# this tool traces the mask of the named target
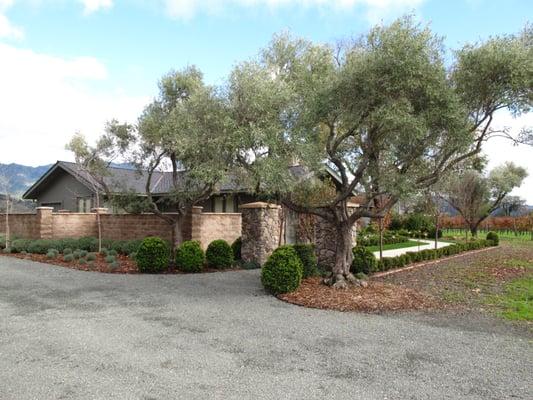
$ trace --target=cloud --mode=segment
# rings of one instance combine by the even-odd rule
[[[104,9],[108,9],[112,7],[113,5],[113,0],[77,0],[82,3],[84,7],[84,13],[87,14],[91,14],[97,11]]]
[[[339,12],[352,10],[359,7],[365,10],[367,18],[373,22],[394,12],[410,10],[422,4],[425,0],[161,0],[166,8],[167,13],[172,17],[177,19],[188,20],[200,13],[215,14],[221,11],[225,8],[235,6],[243,8],[250,8],[262,6],[272,9],[276,9],[290,7],[317,8],[327,10],[331,10]]]
[[[18,27],[13,25],[6,16],[0,13],[0,38],[7,38],[22,39],[24,36],[23,30]]]
[[[4,12],[14,4],[14,0],[0,0],[0,38],[4,38],[23,39],[24,34],[22,29],[12,24],[6,16]]]
[[[489,157],[488,169],[491,169],[508,161],[512,161],[528,170],[529,175],[526,179],[521,187],[514,190],[513,194],[521,197],[527,200],[528,204],[533,205],[533,157],[532,159],[533,150],[531,146],[523,145],[514,145],[510,140],[502,138],[494,138],[487,141],[484,147],[484,153]],[[493,126],[497,128],[507,127],[511,129],[511,133],[515,135],[525,126],[533,126],[533,113],[529,113],[514,119],[508,111],[501,111],[496,114]]]
[[[116,88],[109,88],[111,78],[105,65],[95,58],[89,57],[80,57],[72,59],[52,56],[0,43],[0,108],[2,116],[0,120],[0,163],[16,162],[31,165],[42,165],[61,159],[71,159],[72,155],[64,150],[65,144],[76,131],[82,132],[90,139],[94,139],[102,133],[105,122],[113,118],[123,121],[134,122],[150,98],[131,96]]]

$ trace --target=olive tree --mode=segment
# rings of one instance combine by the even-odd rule
[[[359,39],[335,48],[285,36],[276,37],[257,60],[236,68],[228,86],[235,144],[241,146],[239,161],[256,181],[258,190],[274,194],[287,206],[296,211],[313,214],[335,225],[337,247],[335,264],[326,283],[345,288],[347,281],[356,281],[349,271],[352,258],[352,228],[361,217],[382,218],[398,200],[432,186],[458,164],[478,154],[487,138],[498,133],[492,126],[494,112],[506,108],[518,115],[531,107],[531,87],[526,54],[530,54],[529,42],[518,36],[494,38],[487,42],[465,47],[457,52],[452,67],[445,66],[443,43],[429,29],[414,24],[410,18],[403,18],[387,26],[378,26]],[[355,191],[362,194],[360,207],[351,210],[348,204]],[[308,173],[295,176],[288,167],[296,161]],[[319,179],[325,168],[329,168],[338,176],[335,180]],[[501,57],[518,61],[510,63],[500,62]]]
[[[135,165],[140,175],[145,178],[145,201],[142,205],[173,226],[174,242],[180,240],[179,222],[192,206],[209,197],[229,177],[234,155],[226,134],[229,117],[224,96],[216,88],[204,85],[202,73],[195,67],[188,67],[182,70],[170,72],[161,79],[159,85],[159,94],[155,100],[146,107],[136,124],[113,124],[114,131],[122,136],[118,146],[123,159]],[[164,193],[154,188],[163,184],[165,188]],[[120,200],[128,198],[127,193]]]
[[[483,221],[499,208],[503,201],[513,189],[520,186],[527,175],[526,169],[509,162],[493,169],[487,176],[475,170],[467,170],[461,173],[451,176],[448,183],[446,193],[443,197],[463,218],[472,236],[477,236],[478,228]]]

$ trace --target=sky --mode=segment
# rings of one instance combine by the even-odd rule
[[[171,70],[195,64],[204,72],[206,82],[220,85],[235,64],[255,56],[271,39],[273,34],[285,31],[314,41],[331,43],[362,34],[375,24],[386,23],[402,15],[410,14],[442,36],[448,49],[456,49],[467,43],[486,39],[492,35],[519,32],[529,20],[533,23],[533,0],[184,0],[0,0],[0,163],[16,163],[35,166],[53,163],[57,160],[71,160],[73,156],[64,149],[65,144],[75,132],[81,132],[91,139],[98,137],[109,119],[135,122],[142,110],[157,94],[157,82],[161,76]],[[490,168],[509,160],[528,168],[530,174],[523,186],[514,192],[533,204],[533,148],[513,145],[501,138],[488,142],[485,148]],[[508,113],[500,113],[494,123],[499,126],[508,126],[515,130],[533,125],[533,115],[529,114],[515,120]]]

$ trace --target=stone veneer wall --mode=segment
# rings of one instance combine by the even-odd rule
[[[242,216],[242,245],[241,252],[243,261],[248,262],[256,262],[263,266],[271,253],[279,246],[281,218],[281,207],[277,205],[261,202],[240,205]]]

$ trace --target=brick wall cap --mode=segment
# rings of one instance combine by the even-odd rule
[[[55,208],[51,207],[37,207],[36,210],[52,210]]]
[[[265,208],[280,209],[281,207],[282,206],[276,204],[264,202],[254,202],[252,203],[244,204],[239,206],[240,209],[267,209]]]

